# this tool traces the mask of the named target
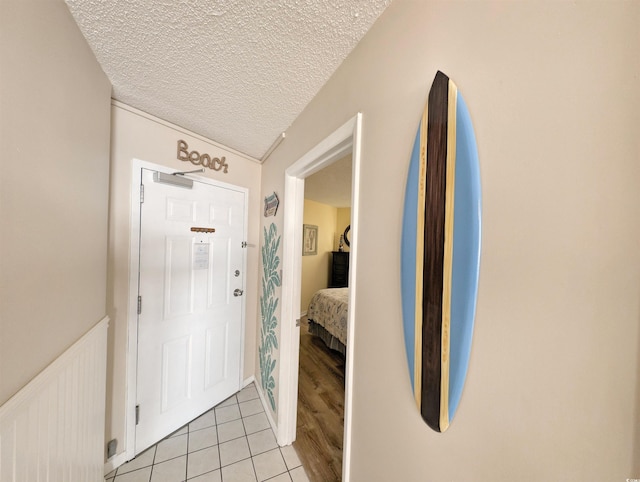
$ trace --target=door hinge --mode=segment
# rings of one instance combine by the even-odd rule
[[[248,244],[246,241],[244,241],[241,243],[241,247],[243,248],[246,248]]]
[[[144,184],[141,184],[140,187],[140,203],[144,203]]]
[[[135,424],[137,425],[139,424],[140,416],[140,405],[136,405],[135,410]]]
[[[140,296],[138,296],[137,309],[137,314],[141,314],[142,308],[142,297]]]

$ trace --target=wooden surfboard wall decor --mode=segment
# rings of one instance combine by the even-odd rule
[[[432,84],[415,139],[409,169],[405,198],[401,254],[401,273],[404,334],[410,375],[415,399],[423,419],[435,431],[444,432],[449,426],[459,405],[468,366],[474,325],[479,271],[481,228],[481,192],[479,166],[475,137],[469,112],[455,84],[443,73],[438,71]]]

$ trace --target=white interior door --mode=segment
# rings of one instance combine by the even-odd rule
[[[241,385],[241,374],[244,272],[245,260],[243,245],[246,227],[245,214],[246,192],[195,181],[191,189],[154,181],[154,171],[142,169],[144,200],[141,204],[138,339],[136,455],[140,452],[239,390]]]

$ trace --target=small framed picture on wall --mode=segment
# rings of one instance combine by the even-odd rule
[[[302,256],[317,255],[318,233],[318,226],[303,224],[303,249]]]

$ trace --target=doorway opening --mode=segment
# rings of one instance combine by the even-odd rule
[[[296,437],[300,327],[298,326],[300,315],[302,247],[302,233],[304,202],[304,179],[351,153],[352,159],[351,220],[350,237],[351,253],[349,265],[349,288],[345,376],[345,395],[342,480],[348,481],[350,470],[352,407],[352,380],[356,310],[356,280],[355,276],[357,264],[359,197],[359,180],[361,153],[361,134],[362,114],[358,113],[287,169],[285,175],[284,225],[283,234],[283,270],[282,279],[281,348],[278,438],[280,446],[292,444]]]

